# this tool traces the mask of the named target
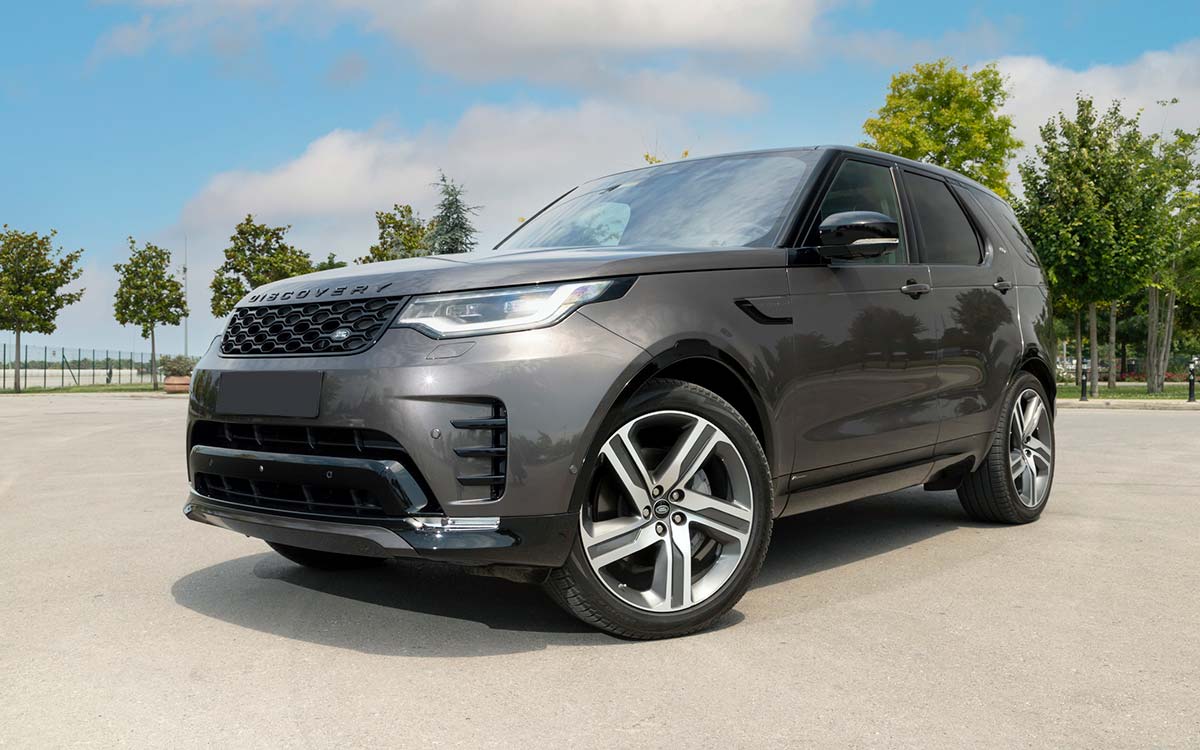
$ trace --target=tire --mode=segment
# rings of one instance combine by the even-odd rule
[[[1053,413],[1044,388],[1038,379],[1030,373],[1022,372],[1010,386],[987,453],[978,468],[964,479],[957,491],[961,503],[968,516],[974,520],[988,523],[1022,524],[1038,520],[1048,501],[1053,479],[1055,456]],[[1025,430],[1033,397],[1038,399],[1043,410],[1036,415],[1034,427]],[[1023,444],[1016,443],[1018,434],[1027,435]],[[1024,405],[1018,412],[1018,403]]]
[[[767,460],[753,429],[729,403],[708,389],[678,380],[654,379],[608,416],[591,451],[583,480],[579,533],[564,566],[552,572],[544,585],[553,600],[584,622],[621,637],[646,640],[681,636],[707,628],[730,610],[746,592],[765,559],[772,528],[772,482]]]
[[[272,549],[285,558],[295,563],[308,568],[331,571],[360,569],[381,566],[386,563],[386,558],[381,558],[335,553],[298,547],[270,542],[266,542]]]

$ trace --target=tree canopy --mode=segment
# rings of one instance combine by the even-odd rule
[[[432,254],[447,254],[467,252],[473,250],[477,243],[475,239],[476,231],[470,218],[478,213],[479,207],[468,205],[465,201],[465,191],[463,187],[449,179],[442,173],[438,182],[434,185],[439,188],[441,195],[436,214],[431,222],[432,227],[427,234],[427,246]]]
[[[1082,305],[1118,301],[1146,284],[1164,249],[1162,226],[1165,187],[1153,151],[1153,140],[1140,133],[1137,116],[1126,117],[1116,102],[1101,114],[1090,97],[1078,96],[1073,119],[1062,112],[1042,126],[1036,154],[1019,166],[1025,193],[1018,207],[1022,225],[1037,247],[1049,280],[1057,293]]]
[[[944,59],[916,65],[910,70],[895,74],[891,79],[885,102],[875,116],[866,120],[862,128],[869,139],[862,146],[954,170],[970,177],[1006,197],[1009,193],[1007,165],[1023,144],[1014,136],[1012,118],[999,112],[1010,95],[1003,77],[993,63],[973,72],[954,66],[949,59]]]
[[[23,232],[4,225],[0,231],[0,330],[49,334],[55,332],[58,313],[65,307],[80,301],[85,290],[64,292],[62,288],[79,278],[83,270],[78,266],[83,250],[66,253],[52,246],[56,231],[44,235],[34,232]]]
[[[369,263],[421,256],[428,254],[428,237],[432,224],[424,222],[410,204],[394,204],[391,211],[379,211],[375,213],[378,230],[378,242],[370,246],[367,255],[356,259],[356,263]]]
[[[129,236],[130,258],[126,264],[117,263],[113,266],[119,276],[118,287],[114,297],[114,311],[117,322],[123,325],[135,325],[140,327],[143,338],[150,339],[157,325],[178,325],[188,313],[183,287],[180,281],[170,270],[171,255],[169,250],[147,242],[141,249],[137,248],[135,240]]]
[[[211,283],[212,296],[211,309],[214,316],[223,317],[231,311],[239,300],[253,289],[266,283],[312,272],[315,268],[309,254],[285,242],[285,237],[291,226],[272,227],[256,222],[253,215],[249,214],[237,226],[224,253],[224,260]]]

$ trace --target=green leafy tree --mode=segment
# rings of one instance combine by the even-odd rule
[[[1176,325],[1176,313],[1179,301],[1196,302],[1200,295],[1200,209],[1200,132],[1177,130],[1168,136],[1156,136],[1156,168],[1167,193],[1162,208],[1163,217],[1161,235],[1163,249],[1147,288],[1147,327],[1146,350],[1147,390],[1151,393],[1161,392],[1170,362]],[[1168,106],[1177,102],[1159,102]]]
[[[448,254],[468,252],[474,249],[477,243],[475,239],[476,231],[470,218],[477,214],[480,207],[468,205],[464,199],[465,189],[448,178],[443,172],[435,186],[440,189],[441,198],[427,236],[427,246],[432,254]]]
[[[1154,153],[1154,140],[1141,135],[1137,117],[1126,117],[1116,102],[1101,114],[1089,97],[1078,96],[1074,119],[1061,112],[1040,128],[1041,143],[1036,147],[1036,155],[1019,166],[1025,193],[1018,207],[1023,225],[1037,247],[1056,297],[1066,296],[1088,312],[1090,338],[1091,390],[1097,390],[1100,357],[1097,330],[1097,304],[1118,302],[1146,284],[1153,269],[1158,267],[1163,246],[1161,240],[1165,187]]]
[[[378,229],[378,242],[370,247],[366,256],[358,258],[355,262],[361,264],[416,257],[428,254],[428,236],[431,226],[422,220],[419,214],[408,204],[394,204],[392,211],[379,211],[375,213]]]
[[[313,267],[313,271],[323,271],[346,267],[348,264],[344,261],[339,260],[334,253],[329,253],[325,260],[317,262]]]
[[[248,214],[237,226],[224,253],[224,261],[217,271],[211,285],[212,294],[211,309],[214,316],[223,317],[229,314],[240,299],[255,288],[267,283],[315,271],[310,255],[287,243],[285,237],[291,226],[272,227],[255,221],[253,215]]]
[[[169,250],[147,243],[139,250],[133,238],[129,237],[130,258],[126,264],[117,263],[113,266],[119,276],[119,283],[114,299],[115,320],[123,325],[140,326],[142,338],[149,339],[151,347],[151,377],[153,389],[158,390],[158,373],[155,328],[160,325],[178,325],[188,312],[182,284],[170,270],[171,255]]]
[[[869,139],[862,146],[954,170],[966,175],[1004,196],[1008,195],[1007,166],[1023,143],[1013,135],[1014,125],[1010,116],[999,114],[1010,95],[1003,77],[993,63],[973,72],[954,66],[948,58],[932,62],[915,65],[912,70],[895,74],[891,79],[885,102],[873,117],[866,120],[862,128]]]
[[[20,374],[21,336],[23,332],[50,334],[56,330],[56,318],[63,308],[80,300],[84,290],[64,292],[62,288],[79,278],[83,270],[78,266],[83,250],[65,253],[53,246],[55,230],[45,235],[13,229],[4,224],[0,231],[0,330],[14,331],[16,342],[14,365],[17,375],[13,386],[18,393],[21,389]]]

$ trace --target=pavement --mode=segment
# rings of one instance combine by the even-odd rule
[[[901,492],[780,521],[761,577],[739,605],[713,631],[667,642],[631,643],[590,630],[557,609],[537,588],[418,564],[396,564],[369,572],[321,573],[297,568],[254,540],[184,520],[184,399],[67,393],[0,399],[0,747],[319,747],[338,746],[586,748],[643,747],[1198,747],[1200,739],[1200,419],[1183,412],[1063,410],[1058,419],[1058,470],[1050,504],[1040,522],[1019,528],[967,522],[953,493]]]

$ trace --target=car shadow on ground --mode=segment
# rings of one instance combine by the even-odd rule
[[[192,611],[243,627],[289,638],[372,653],[413,656],[479,656],[540,650],[553,645],[616,645],[629,643],[595,631],[559,609],[537,586],[473,575],[453,567],[413,561],[397,561],[380,568],[347,572],[324,572],[302,568],[269,551],[224,562],[183,576],[171,588],[176,602]],[[774,585],[877,556],[964,526],[977,526],[965,518],[953,493],[928,493],[915,489],[821,510],[776,522],[772,547],[754,588]],[[735,607],[716,627],[730,627],[744,618]]]

